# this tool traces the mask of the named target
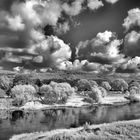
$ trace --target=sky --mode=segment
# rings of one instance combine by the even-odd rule
[[[113,73],[140,73],[140,0],[9,0],[1,0],[0,3],[0,69],[13,70],[13,68],[18,66],[23,67],[26,69],[39,69],[48,67],[55,68],[62,70],[80,70],[98,73],[108,74]]]

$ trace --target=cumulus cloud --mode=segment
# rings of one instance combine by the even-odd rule
[[[139,48],[140,44],[140,33],[135,31],[132,31],[126,35],[125,38],[124,43],[125,47],[124,52],[127,56],[135,57],[136,56],[140,56],[140,46]]]
[[[92,10],[96,10],[101,7],[104,6],[103,2],[99,0],[88,0],[88,5],[87,3],[88,8],[90,8]]]
[[[58,35],[63,34],[70,30],[70,27],[69,22],[66,22],[62,23],[58,23],[58,25],[54,27],[54,30]]]
[[[64,41],[55,36],[51,36],[46,39],[45,38],[33,45],[29,50],[30,54],[31,53],[37,54],[43,57],[38,57],[38,59],[42,59],[41,60],[37,60],[37,57],[34,61],[40,61],[42,60],[42,63],[48,63],[52,65],[53,66],[59,67],[59,65],[65,61],[66,61],[71,58],[71,50],[69,46],[70,45],[65,44]]]
[[[128,15],[124,20],[123,26],[126,30],[127,31],[131,28],[135,26],[140,26],[140,9],[139,8],[135,8],[133,9],[132,9],[128,11]]]
[[[124,57],[123,54],[120,54],[119,47],[123,42],[122,40],[118,40],[115,33],[113,33],[109,31],[105,31],[104,33],[98,33],[96,37],[91,40],[88,40],[84,42],[80,42],[77,47],[76,52],[76,54],[79,59],[86,59],[90,61],[91,62],[96,62],[104,64],[109,64],[117,62],[122,62]]]
[[[130,59],[125,63],[119,66],[116,70],[116,72],[121,73],[134,73],[139,71],[140,59],[140,57],[136,57],[131,59]]]
[[[16,31],[20,30],[24,30],[25,26],[23,22],[21,17],[18,15],[14,17],[12,17],[6,16],[6,19],[8,23],[9,28],[12,30]]]
[[[114,4],[120,0],[106,0],[106,2],[113,4]]]
[[[81,12],[82,8],[82,4],[84,3],[84,0],[76,0],[72,2],[71,5],[65,2],[62,6],[62,7],[66,14],[70,15],[71,16],[75,16],[77,15]]]
[[[96,69],[101,68],[101,63],[105,64],[109,64],[122,61],[123,60],[123,56],[120,52],[118,47],[122,44],[122,40],[118,40],[115,34],[109,31],[102,33],[98,33],[96,37],[91,40],[79,43],[76,53],[77,55],[77,59],[80,58],[80,60],[76,60],[73,62],[69,61],[72,53],[69,45],[65,44],[64,41],[55,36],[46,36],[43,30],[47,26],[51,26],[56,34],[62,34],[67,32],[70,28],[70,18],[79,14],[85,9],[95,10],[103,6],[102,1],[98,0],[88,0],[86,3],[85,0],[76,0],[72,1],[58,0],[28,0],[20,1],[14,0],[8,4],[8,0],[2,0],[1,5],[5,5],[5,8],[1,8],[0,13],[0,38],[1,46],[4,47],[11,48],[11,52],[14,52],[14,49],[21,49],[21,51],[28,53],[31,57],[21,56],[18,58],[15,54],[5,58],[2,62],[8,66],[10,62],[15,66],[17,65],[23,65],[33,67],[44,67],[48,66],[55,67],[62,69],[78,69],[91,70],[96,71]],[[67,17],[64,21],[64,14]],[[112,1],[111,3],[116,3]]]

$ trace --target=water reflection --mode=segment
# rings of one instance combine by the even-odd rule
[[[140,103],[136,104],[135,104],[113,107],[115,106],[100,106],[85,108],[75,108],[59,109],[55,110],[51,109],[52,110],[38,111],[25,112],[21,111],[5,112],[0,112],[0,140],[4,140],[7,139],[14,134],[25,133],[25,132],[46,131],[62,128],[68,128],[81,126],[87,122],[94,124],[107,123],[120,120],[127,120],[136,119],[140,118]]]

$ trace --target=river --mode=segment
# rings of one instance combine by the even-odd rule
[[[78,127],[83,125],[87,122],[91,124],[97,124],[108,123],[117,121],[128,120],[139,119],[140,117],[140,103],[134,103],[136,104],[131,104],[120,106],[98,106],[92,107],[74,108],[54,109],[53,110],[33,111],[28,112],[26,111],[13,111],[13,112],[1,110],[0,113],[0,140],[7,140],[13,135],[17,134],[34,132],[39,131],[48,131],[56,129],[65,128],[73,128]]]

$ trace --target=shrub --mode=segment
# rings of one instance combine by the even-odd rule
[[[14,86],[17,85],[25,85],[33,83],[32,82],[32,81],[29,76],[30,75],[24,74],[19,74],[15,76],[13,80],[13,84]]]
[[[95,86],[93,88],[92,86],[92,91],[89,95],[89,97],[93,99],[94,100],[96,100],[94,101],[99,103],[102,102],[102,91],[98,88],[100,87]]]
[[[111,87],[109,83],[110,82],[104,81],[101,83],[101,87],[105,88],[108,92],[109,91],[111,90]]]
[[[17,85],[11,89],[11,95],[15,102],[18,102],[17,105],[21,105],[22,103],[22,105],[27,102],[30,101],[34,100],[35,95],[36,93],[36,89],[31,85]]]
[[[77,85],[78,91],[91,91],[91,85],[89,81],[85,79],[80,79],[79,81],[78,79]]]
[[[6,97],[6,94],[4,90],[2,89],[0,89],[0,98],[2,98]]]
[[[50,86],[52,86],[54,90],[57,90],[55,91],[59,93],[58,94],[66,93],[68,96],[74,93],[74,88],[71,87],[70,84],[66,83],[67,82],[61,83],[52,82],[51,81]]]
[[[136,87],[140,89],[140,86],[139,82],[135,81],[132,80],[129,84],[129,89],[130,91],[131,87]]]
[[[44,96],[44,100],[43,101],[47,104],[49,104],[56,103],[58,98],[57,96],[58,96],[51,86],[49,85],[42,85],[44,86],[40,87],[40,95]]]
[[[5,76],[1,76],[0,79],[0,88],[6,91],[8,91],[9,90],[11,86],[11,82],[9,78],[8,77],[4,75]]]
[[[129,88],[129,91],[131,95],[138,94],[140,94],[140,89],[138,87],[134,86],[133,86]]]
[[[67,83],[60,83],[52,82],[48,85],[44,85],[41,87],[40,88],[40,94],[43,95],[44,95],[44,99],[45,103],[49,104],[56,103],[65,103],[68,97],[69,96],[74,93],[74,88],[73,88]]]
[[[41,87],[43,85],[40,79],[35,79],[34,84],[38,86],[39,87]]]
[[[126,81],[122,79],[115,79],[111,84],[112,89],[115,91],[124,91],[128,89],[128,85]]]
[[[98,86],[97,82],[92,80],[89,80],[90,84],[91,87],[96,86]]]
[[[107,96],[107,92],[105,88],[101,87],[99,87],[99,88],[102,93],[102,97],[106,97]]]

